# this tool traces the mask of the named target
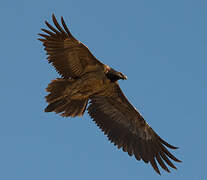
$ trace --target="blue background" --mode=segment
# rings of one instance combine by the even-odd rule
[[[48,179],[52,180],[113,179],[187,179],[198,180],[206,178],[206,152],[207,100],[206,96],[207,88],[206,78],[207,60],[207,1],[203,0],[143,0],[131,1],[65,0],[54,1],[50,0],[40,1],[20,0],[16,1],[4,0],[0,4],[1,39],[0,46],[1,51],[0,56],[0,110],[1,114],[0,127],[0,179],[5,180],[19,179],[24,180],[43,180]],[[157,175],[150,165],[137,161],[112,145],[86,113],[83,118],[63,118],[52,113],[44,113],[43,111],[47,104],[44,99],[46,85],[53,79],[57,77],[57,72],[46,62],[46,56],[41,43],[36,40],[45,20],[51,21],[51,16],[54,12],[59,21],[63,15],[73,35],[88,46],[94,55],[101,61],[122,72],[128,76],[128,81],[120,81],[120,85],[132,104],[139,109],[147,121],[160,136],[170,143],[181,148],[172,153],[184,162],[176,164],[178,170],[172,170],[171,175],[161,170],[162,176]]]

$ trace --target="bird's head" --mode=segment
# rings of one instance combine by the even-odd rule
[[[107,78],[111,80],[113,82],[114,82],[120,79],[125,80],[127,79],[127,76],[122,73],[117,71],[112,68],[110,68],[106,74]]]

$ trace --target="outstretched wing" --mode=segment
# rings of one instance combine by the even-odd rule
[[[169,159],[170,158],[175,161],[181,162],[168,151],[166,147],[173,149],[178,148],[169,144],[159,137],[154,131],[146,122],[139,112],[132,106],[122,92],[118,84],[114,83],[113,92],[110,97],[103,94],[91,97],[90,105],[88,108],[89,115],[91,116],[96,123],[108,137],[109,140],[115,144],[119,148],[121,148],[131,156],[134,155],[138,161],[142,159],[145,163],[150,162],[155,171],[160,174],[160,172],[156,162],[157,161],[162,168],[168,172],[170,172],[166,164],[175,169],[177,168],[173,164]]]
[[[65,78],[76,78],[87,72],[92,71],[97,68],[99,68],[103,66],[103,64],[95,58],[86,46],[82,43],[74,38],[67,27],[62,17],[61,16],[61,20],[63,28],[59,25],[54,15],[54,13],[52,16],[53,22],[56,28],[55,28],[46,21],[45,22],[49,30],[44,29],[40,29],[47,34],[38,34],[44,38],[37,39],[41,41],[42,41],[45,48],[44,48],[47,52],[48,56],[48,60],[56,69],[61,76]]]

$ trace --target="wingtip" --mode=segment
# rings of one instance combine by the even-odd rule
[[[73,38],[74,39],[75,39],[68,28],[64,20],[63,16],[61,16],[61,22],[63,26],[63,27],[67,33],[69,37]]]
[[[57,21],[55,16],[53,12],[52,17],[53,22],[54,21]]]
[[[53,11],[52,15],[52,19],[56,19],[55,14]]]
[[[45,23],[48,27],[48,23],[49,24],[47,20],[45,20]]]
[[[173,149],[178,149],[178,147],[172,145],[167,142],[158,135],[157,136],[161,143],[168,147],[168,148]]]
[[[159,171],[155,170],[156,173],[161,176],[161,174],[159,170],[157,170]]]
[[[150,163],[153,168],[157,174],[158,173],[160,175],[161,175],[160,171],[154,158],[150,160]]]
[[[64,26],[65,22],[63,16],[61,16],[61,22]]]
[[[44,43],[45,41],[45,39],[38,38],[36,39]]]
[[[177,159],[176,163],[177,162],[181,163],[182,161],[178,159]]]

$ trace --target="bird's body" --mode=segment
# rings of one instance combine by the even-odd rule
[[[46,22],[46,24],[51,31],[44,29],[41,30],[48,34],[38,34],[44,38],[39,40],[43,42],[48,55],[48,60],[56,69],[61,76],[50,83],[46,89],[49,93],[46,97],[48,104],[45,110],[47,112],[51,112],[53,111],[67,117],[82,116],[87,108],[90,116],[114,144],[130,155],[134,155],[138,161],[141,159],[146,163],[150,162],[156,172],[160,173],[159,169],[156,162],[157,161],[164,170],[170,172],[165,163],[167,163],[171,168],[176,168],[168,158],[168,157],[175,161],[180,162],[177,158],[172,155],[166,148],[176,149],[177,148],[169,144],[159,137],[147,123],[138,111],[130,103],[124,95],[118,84],[118,79],[127,79],[126,76],[119,72],[102,63],[95,58],[86,46],[72,36],[63,19],[61,18],[63,29],[58,23],[54,15],[53,16],[53,21],[56,27],[55,28]]]

